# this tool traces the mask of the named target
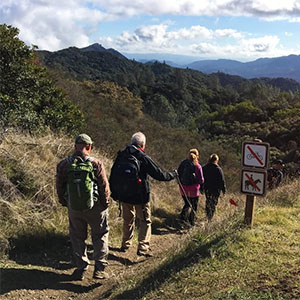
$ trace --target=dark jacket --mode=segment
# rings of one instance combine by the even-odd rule
[[[122,199],[119,200],[126,203],[136,204],[140,204],[149,202],[150,198],[150,184],[148,176],[149,174],[153,178],[159,181],[169,181],[175,178],[175,172],[166,172],[162,171],[152,159],[145,153],[140,149],[133,145],[130,145],[125,148],[140,161],[140,171],[139,176],[141,180],[141,189],[140,193],[133,197],[127,198],[126,195],[122,196]]]
[[[223,172],[221,168],[217,165],[212,163],[208,163],[203,167],[204,183],[204,190],[206,190],[210,192],[220,192],[222,191],[225,195],[226,189],[225,180]]]

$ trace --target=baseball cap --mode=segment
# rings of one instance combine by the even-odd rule
[[[81,134],[77,136],[75,140],[75,144],[83,144],[92,145],[93,143],[92,139],[86,134]]]

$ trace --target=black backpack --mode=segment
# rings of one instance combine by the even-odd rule
[[[112,167],[110,176],[109,181],[111,192],[111,196],[114,200],[119,201],[133,197],[139,194],[141,191],[142,182],[139,176],[140,168],[140,162],[133,154],[129,153],[129,148],[118,152],[117,156]]]
[[[196,183],[195,165],[190,161],[186,159],[187,160],[182,161],[178,168],[178,173],[180,182],[184,185],[192,185]]]

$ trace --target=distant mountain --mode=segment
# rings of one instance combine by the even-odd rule
[[[285,60],[297,59],[300,60],[299,56],[292,56],[273,59],[259,59],[253,62],[244,63],[232,60],[218,59],[220,60],[202,60],[188,65],[188,67],[178,65],[166,59],[162,64],[156,59],[139,62],[128,58],[114,49],[106,49],[101,45],[96,43],[84,48],[71,47],[54,52],[44,51],[37,51],[37,55],[42,63],[48,66],[64,70],[73,74],[77,79],[94,80],[107,80],[116,82],[119,84],[127,86],[134,91],[138,80],[139,81],[151,82],[151,72],[157,73],[156,69],[163,73],[171,72],[172,68],[182,68],[184,73],[186,68],[191,70],[195,69],[210,74],[214,73],[218,78],[222,86],[230,85],[236,88],[248,78],[255,78],[253,80],[279,88],[283,91],[295,91],[300,90],[300,83],[292,79],[285,78],[284,71],[289,66],[290,71],[292,68],[292,62],[286,63]],[[262,70],[269,71],[273,76],[267,76]],[[255,71],[259,72],[259,76],[254,76]],[[176,55],[171,55],[170,59],[176,58]],[[275,77],[276,71],[279,74]]]
[[[240,61],[222,59],[216,60],[206,60],[196,61],[190,64],[186,65],[189,68],[193,69],[209,74],[217,72],[221,72],[233,75],[237,75],[241,76],[245,78],[257,78],[264,77],[275,78],[279,77],[284,78],[290,78],[300,82],[300,55],[291,55],[287,56],[273,58],[263,58],[250,62],[238,62]]]
[[[127,58],[119,52],[111,48],[109,49],[105,49],[107,48],[101,47],[103,46],[97,43],[95,43],[87,47],[79,49],[84,52],[108,52],[117,56],[124,58]]]
[[[93,80],[104,79],[114,81],[118,78],[121,82],[123,79],[122,74],[132,73],[136,64],[143,64],[131,61],[120,53],[113,49],[106,49],[99,44],[94,44],[84,48],[71,47],[54,52],[46,51],[38,51],[36,52],[39,59],[44,65],[60,69],[69,72],[78,79]]]
[[[187,64],[189,64],[197,60],[201,60],[201,57],[182,55],[177,54],[159,53],[123,53],[123,55],[127,57],[129,59],[133,59],[139,62],[144,62],[142,63],[153,61],[157,61],[162,63],[165,62],[170,65],[176,67],[185,68]]]

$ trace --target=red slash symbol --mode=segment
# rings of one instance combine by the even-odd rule
[[[248,149],[251,153],[257,160],[262,166],[263,164],[263,163],[256,153],[249,147],[251,146],[247,146]]]
[[[255,180],[255,182],[246,172],[245,175],[248,179],[250,183],[251,183],[254,188],[260,192],[261,191],[259,187],[258,187],[256,183],[259,182],[261,182],[260,179]]]

